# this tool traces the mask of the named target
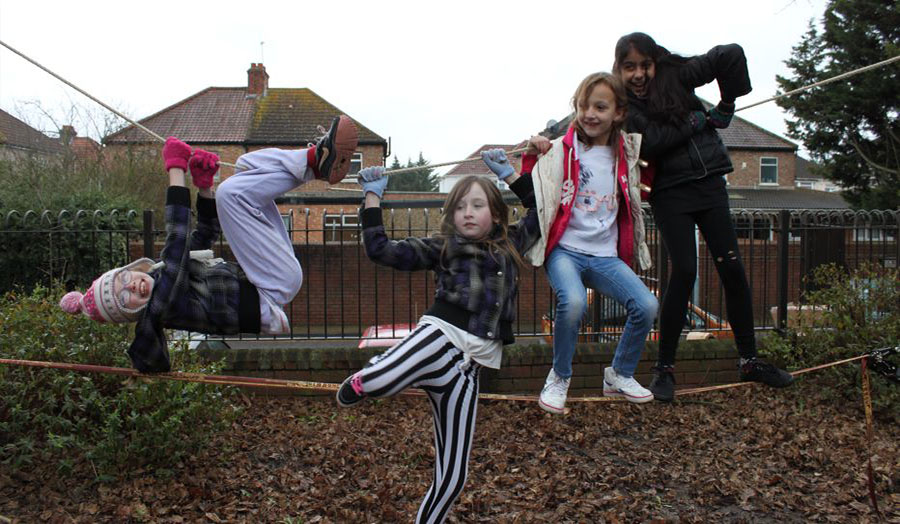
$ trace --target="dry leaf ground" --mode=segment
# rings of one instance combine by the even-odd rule
[[[679,399],[676,403],[636,406],[623,403],[572,404],[572,412],[563,418],[546,414],[529,402],[481,401],[468,483],[448,522],[876,522],[867,494],[865,424],[860,401],[824,401],[817,392],[829,386],[811,379],[781,392],[756,385]],[[367,403],[353,410],[338,409],[331,399],[257,397],[229,432],[220,436],[166,479],[147,471],[125,472],[120,483],[97,485],[88,464],[80,464],[74,477],[57,476],[53,464],[37,465],[27,471],[0,473],[0,521],[25,522],[274,522],[278,523],[353,522],[411,522],[431,476],[431,416],[426,400],[417,396]],[[876,422],[873,455],[878,502],[889,522],[900,522],[900,430],[896,423]]]

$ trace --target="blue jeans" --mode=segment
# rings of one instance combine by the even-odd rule
[[[571,377],[575,345],[581,322],[587,307],[586,285],[599,293],[610,297],[626,308],[627,320],[613,359],[612,366],[619,375],[632,378],[637,367],[648,334],[657,315],[658,301],[629,266],[617,257],[598,257],[577,253],[558,246],[550,254],[545,264],[550,283],[556,294],[557,304],[553,334],[554,358],[553,367],[557,375],[563,378]]]

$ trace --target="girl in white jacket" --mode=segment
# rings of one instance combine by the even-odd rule
[[[608,73],[593,73],[581,82],[573,98],[575,117],[566,135],[551,142],[544,137],[533,137],[531,141],[544,156],[523,155],[522,173],[532,173],[541,230],[541,241],[525,255],[535,265],[544,264],[557,301],[553,333],[554,361],[540,396],[540,407],[552,413],[563,413],[572,374],[572,364],[577,336],[587,305],[587,287],[612,298],[627,309],[627,320],[612,363],[604,372],[604,394],[623,397],[632,402],[642,403],[653,399],[652,394],[635,381],[633,376],[657,312],[658,301],[630,267],[635,257],[643,270],[650,267],[649,251],[644,240],[644,225],[640,202],[640,169],[638,165],[641,135],[626,135],[621,130],[627,105],[626,93],[620,79]]]

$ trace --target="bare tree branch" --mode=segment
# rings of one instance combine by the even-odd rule
[[[880,165],[866,155],[856,140],[852,136],[848,135],[847,138],[849,142],[857,152],[869,166],[875,169],[896,175],[900,174],[900,170],[896,169],[892,169],[888,167]]]

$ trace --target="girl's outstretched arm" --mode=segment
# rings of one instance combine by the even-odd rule
[[[196,149],[189,162],[190,171],[193,183],[198,188],[197,207],[197,228],[192,232],[191,243],[192,249],[209,249],[220,236],[221,228],[219,223],[213,189],[214,177],[219,168],[219,159],[217,154],[200,149]]]
[[[439,249],[433,238],[410,238],[400,241],[389,240],[384,230],[382,212],[379,206],[388,179],[383,175],[385,168],[380,166],[372,166],[359,171],[358,178],[365,193],[365,206],[360,212],[363,231],[363,241],[367,256],[374,262],[401,270],[416,270],[433,268],[439,260]]]

